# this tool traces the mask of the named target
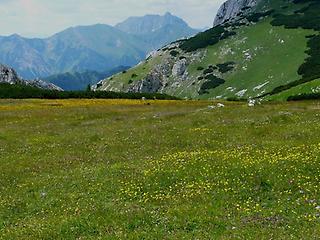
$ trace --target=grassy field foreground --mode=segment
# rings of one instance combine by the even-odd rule
[[[67,100],[57,101],[35,100],[0,100],[0,239],[317,239],[320,235],[320,102],[269,104],[250,108],[241,103],[227,103],[224,108],[207,108],[217,103],[200,101],[190,102],[151,101],[103,100]]]

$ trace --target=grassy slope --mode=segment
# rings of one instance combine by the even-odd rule
[[[310,82],[306,83],[300,85],[285,91],[278,94],[266,97],[267,100],[279,100],[286,101],[290,96],[294,96],[302,94],[315,93],[320,92],[320,79],[318,79]]]
[[[148,73],[152,70],[153,67],[161,61],[161,56],[156,57],[150,59],[150,60],[142,62],[141,64],[134,67],[124,72],[115,75],[108,79],[107,81],[102,88],[103,91],[107,86],[108,91],[109,90],[114,91],[124,91],[128,90],[129,86],[129,82],[131,79],[134,83],[135,82],[142,79],[146,77]],[[134,74],[138,75],[136,77],[132,77],[133,73]]]
[[[222,77],[226,80],[225,84],[216,89],[212,90],[210,94],[206,96],[201,96],[204,98],[219,96],[228,97],[234,96],[234,94],[244,89],[248,90],[243,97],[251,97],[260,95],[264,91],[270,91],[279,85],[294,81],[300,78],[296,71],[307,56],[304,52],[306,50],[307,42],[306,36],[312,33],[313,31],[298,29],[286,29],[282,27],[271,27],[269,18],[259,23],[254,26],[242,28],[235,37],[221,42],[214,46],[209,47],[207,57],[199,64],[205,67],[209,65],[233,61],[237,63],[237,67],[235,71],[226,74]],[[253,60],[246,60],[244,53],[247,49]],[[254,88],[267,82],[270,82],[259,90],[254,90]],[[198,64],[193,65],[195,66],[190,66],[190,72],[194,72]],[[229,86],[235,89],[233,92],[226,90]],[[284,43],[278,42],[283,39]],[[246,70],[243,69],[245,66]]]
[[[192,61],[188,68],[188,71],[191,77],[188,81],[182,81],[178,86],[174,84],[176,82],[171,76],[169,86],[165,90],[166,93],[182,97],[200,98],[203,99],[219,97],[235,97],[239,91],[247,90],[243,97],[255,97],[270,91],[279,86],[302,78],[296,72],[307,56],[305,52],[307,44],[305,36],[315,33],[311,30],[297,29],[286,29],[283,27],[274,27],[270,25],[271,18],[268,18],[250,27],[242,27],[236,31],[237,35],[229,39],[221,41],[216,45],[208,47],[201,51],[206,51],[207,56],[199,61]],[[198,81],[198,77],[202,75],[202,71],[195,70],[200,66],[205,68],[211,65],[220,64],[229,61],[233,61],[237,63],[237,67],[234,71],[218,76],[226,80],[226,83],[215,89],[212,89],[209,94],[199,96],[197,92],[205,80]],[[156,57],[157,61],[151,61],[143,66],[139,66],[125,75],[117,75],[111,85],[119,89],[126,90],[129,85],[122,86],[123,83],[127,84],[130,79],[133,72],[141,73],[139,79],[145,77],[150,69],[157,64],[169,57],[167,52],[161,57]],[[277,12],[291,14],[305,5],[288,4],[286,1],[279,2],[279,0],[270,0],[268,1],[262,1],[257,11],[263,11],[269,9],[273,9]],[[244,51],[247,50],[253,57],[250,61],[246,60]],[[185,52],[179,56],[189,56]]]
[[[208,102],[151,102],[147,105],[140,101],[67,100],[61,101],[30,100],[25,101],[0,100],[0,239],[194,239],[317,239],[320,233],[319,217],[320,193],[319,136],[318,102],[295,103],[264,105],[253,108],[238,104],[227,104],[226,108],[211,110],[207,109]]]
[[[200,96],[200,98],[209,98],[218,96],[231,97],[237,92],[244,89],[249,89],[243,97],[253,96],[257,96],[264,91],[270,91],[279,85],[300,79],[297,70],[306,57],[305,53],[307,40],[305,36],[310,35],[314,31],[299,29],[286,29],[282,27],[271,27],[269,18],[251,27],[244,27],[236,31],[237,35],[229,39],[224,40],[213,46],[207,48],[206,57],[199,62],[194,62],[188,66],[188,71],[191,77],[191,81],[184,82],[178,87],[166,88],[167,94],[177,95],[181,97],[191,97],[195,98],[199,97],[197,93],[200,86],[204,81],[197,81],[197,79],[202,73],[196,69],[200,66],[205,68],[209,66],[229,61],[233,61],[237,63],[236,70],[231,73],[223,74],[221,77],[225,79],[226,83],[218,88],[211,91],[209,95]],[[168,51],[161,56],[152,59],[148,62],[131,69],[125,74],[119,74],[106,84],[112,86],[111,90],[126,90],[130,79],[136,81],[145,77],[152,68],[169,57]],[[253,59],[249,61],[245,60],[244,51],[249,49]],[[258,90],[252,90],[257,86],[265,83],[269,81],[269,84]],[[226,90],[229,86],[235,89],[233,92]],[[135,78],[131,77],[133,73],[139,76]],[[187,56],[183,52],[180,56]],[[283,39],[284,43],[278,41]],[[248,70],[243,70],[244,66]],[[170,83],[174,83],[173,78]],[[195,82],[197,84],[191,85]]]

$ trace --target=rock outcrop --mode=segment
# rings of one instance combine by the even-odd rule
[[[4,65],[0,64],[0,83],[7,83],[13,85],[15,84],[26,85],[35,87],[48,90],[52,90],[63,91],[61,88],[53,84],[49,83],[46,82],[39,79],[27,81],[28,80],[23,80],[23,79],[19,77],[15,70],[11,68]]]
[[[131,87],[130,86],[129,92],[132,92],[137,93],[135,92],[144,93],[150,93],[161,92],[161,90],[163,87],[163,75],[160,73],[155,71],[155,72],[148,74],[148,76],[144,79],[139,81]]]
[[[39,79],[34,79],[36,80],[25,81],[27,84],[28,85],[39,88],[44,89],[50,90],[63,91],[63,89],[51,83],[49,83]]]
[[[168,60],[161,64],[157,65],[145,78],[137,82],[129,88],[129,92],[149,93],[162,92],[166,84],[168,79],[167,78],[171,73],[172,72],[173,62]]]
[[[243,12],[256,6],[259,1],[260,0],[228,0],[219,9],[215,19],[214,22],[213,26],[217,26],[218,25],[236,18],[239,14]]]
[[[172,71],[172,75],[175,77],[180,77],[184,75],[182,74],[184,74],[186,70],[188,65],[187,66],[187,61],[186,59],[182,59],[178,61],[174,64]]]
[[[0,64],[0,83],[18,84],[23,84],[24,81],[20,79],[15,70],[4,65]]]

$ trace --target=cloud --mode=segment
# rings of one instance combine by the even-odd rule
[[[162,14],[168,11],[186,20],[191,26],[199,28],[206,26],[211,26],[215,15],[218,8],[224,0],[130,0],[53,0],[0,0],[0,35],[8,35],[14,33],[21,34],[27,36],[41,37],[50,35],[71,26],[82,25],[88,25],[98,23],[103,23],[113,25],[124,20],[130,16],[141,16],[147,14]]]

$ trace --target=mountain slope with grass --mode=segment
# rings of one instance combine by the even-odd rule
[[[292,0],[242,1],[242,5],[237,5],[235,0],[230,0],[220,8],[217,19],[223,19],[223,22],[214,27],[189,39],[172,43],[154,53],[142,63],[125,72],[111,77],[98,84],[98,90],[106,90],[136,92],[157,92],[166,93],[184,98],[209,99],[238,99],[259,98],[277,100],[284,100],[293,95],[319,92],[320,67],[320,34],[320,3],[315,0]],[[220,14],[224,12],[230,16],[225,17]],[[224,8],[232,5],[232,10]]]

